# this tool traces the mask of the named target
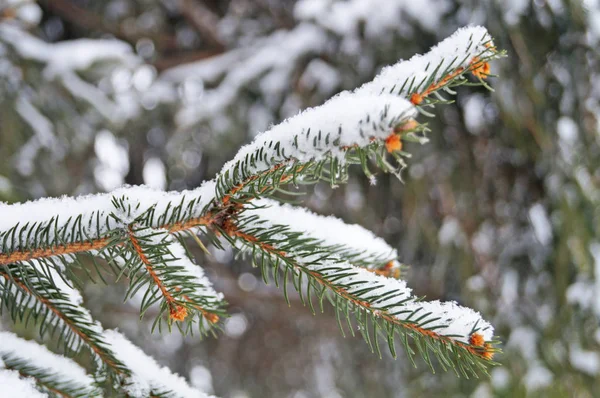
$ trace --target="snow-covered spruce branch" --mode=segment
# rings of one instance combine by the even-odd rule
[[[9,332],[0,332],[0,359],[5,369],[17,371],[21,376],[33,378],[42,392],[70,397],[96,397],[101,395],[100,391],[93,378],[86,374],[85,370],[72,360],[60,355],[50,352],[47,348],[32,341],[26,341]]]
[[[8,396],[13,397],[26,398],[46,398],[47,395],[36,388],[35,381],[31,378],[23,378],[17,370],[9,370],[3,369],[0,365],[0,384],[2,387],[2,392]]]
[[[284,191],[285,186],[329,181],[333,186],[346,181],[350,164],[359,164],[369,178],[374,178],[371,167],[398,174],[409,154],[403,151],[403,141],[425,143],[426,125],[415,120],[419,113],[430,114],[423,109],[448,102],[441,93],[453,94],[452,87],[465,84],[484,84],[490,72],[489,61],[502,56],[483,27],[463,28],[424,55],[388,67],[371,82],[354,91],[341,93],[322,105],[302,112],[261,134],[226,164],[216,178],[193,190],[181,192],[162,192],[143,187],[124,187],[110,193],[73,198],[44,199],[20,204],[0,205],[0,272],[3,277],[2,302],[18,320],[29,314],[45,328],[52,326],[74,351],[86,345],[97,358],[101,369],[115,380],[124,380],[134,373],[120,358],[118,338],[111,339],[91,318],[71,284],[79,284],[74,268],[83,268],[91,278],[88,257],[99,279],[107,272],[129,281],[128,297],[143,291],[142,314],[153,304],[159,304],[158,326],[163,321],[189,332],[196,325],[204,334],[224,315],[224,302],[186,251],[184,237],[202,234],[212,240],[219,235],[241,248],[251,248],[254,261],[262,267],[266,281],[270,271],[276,281],[291,279],[298,291],[317,295],[321,304],[326,296],[346,319],[352,311],[366,340],[379,350],[377,335],[382,331],[394,353],[394,337],[397,333],[412,358],[408,337],[414,338],[416,348],[431,366],[430,352],[437,357],[442,366],[466,375],[484,372],[494,353],[493,328],[475,312],[452,303],[424,302],[412,296],[404,281],[397,280],[399,264],[396,251],[364,229],[289,207],[282,207],[265,198]],[[324,231],[335,227],[335,236]],[[139,391],[157,388],[150,384]]]
[[[312,297],[316,297],[320,305],[326,296],[335,305],[339,321],[340,314],[346,317],[351,331],[350,312],[354,314],[365,340],[380,353],[378,330],[383,332],[394,355],[394,334],[399,334],[401,341],[407,342],[406,335],[415,339],[425,361],[433,368],[427,349],[436,355],[443,368],[452,368],[465,375],[474,374],[479,370],[485,370],[487,360],[492,358],[494,351],[492,345],[493,327],[476,312],[452,302],[423,302],[412,294],[404,281],[394,279],[355,265],[361,261],[355,250],[361,248],[363,258],[384,258],[388,248],[379,239],[356,226],[349,226],[354,236],[339,234],[342,221],[329,217],[322,217],[303,209],[280,204],[272,200],[260,199],[247,204],[235,221],[224,225],[224,235],[234,237],[231,243],[243,250],[251,251],[254,264],[262,268],[264,274],[272,273],[275,284],[283,283],[283,289],[287,292],[288,273],[303,300],[314,310]],[[412,356],[412,350],[407,346],[408,353]]]
[[[104,335],[105,339],[110,343],[130,371],[130,375],[123,382],[125,392],[132,397],[146,397],[150,396],[155,397],[176,398],[209,398],[209,396],[189,386],[183,378],[173,373],[166,367],[162,367],[152,358],[148,356],[120,333],[112,330],[105,330]]]

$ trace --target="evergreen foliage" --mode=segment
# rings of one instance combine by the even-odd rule
[[[293,287],[313,313],[327,301],[334,306],[342,333],[359,331],[374,352],[380,354],[384,344],[395,357],[398,340],[411,360],[418,354],[433,369],[437,366],[467,377],[485,374],[498,350],[491,326],[472,310],[453,303],[428,302],[413,295],[402,279],[396,251],[357,226],[350,226],[285,205],[278,202],[297,193],[295,187],[325,181],[334,186],[347,182],[349,166],[359,165],[369,178],[375,179],[375,169],[399,175],[411,154],[403,150],[403,142],[426,143],[427,124],[416,119],[433,116],[428,109],[451,102],[455,87],[466,85],[487,85],[491,61],[503,56],[482,27],[463,28],[424,55],[386,68],[374,80],[351,92],[343,92],[324,104],[293,117],[257,136],[254,142],[246,146],[210,181],[191,191],[166,193],[143,187],[124,187],[107,194],[74,198],[48,199],[0,207],[5,217],[0,222],[0,282],[2,306],[16,322],[36,323],[43,338],[46,334],[62,344],[65,355],[73,356],[85,348],[95,360],[91,369],[95,383],[85,388],[50,370],[0,344],[3,367],[34,379],[40,391],[52,396],[92,395],[99,390],[125,392],[134,396],[201,396],[181,380],[157,366],[148,372],[136,368],[146,357],[119,334],[102,328],[89,314],[76,288],[84,277],[104,282],[107,275],[128,281],[127,298],[139,297],[141,317],[152,307],[159,307],[154,325],[160,331],[175,327],[185,334],[215,332],[225,314],[225,300],[214,288],[186,249],[190,236],[203,247],[205,241],[221,247],[226,241],[249,256],[254,266],[261,268],[264,280],[281,286],[285,294]],[[365,237],[365,247],[358,247],[352,237],[355,233]],[[337,238],[324,233],[335,225]]]

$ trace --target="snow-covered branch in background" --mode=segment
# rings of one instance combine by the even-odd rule
[[[49,396],[37,389],[34,379],[21,377],[18,371],[3,369],[3,364],[0,360],[0,384],[2,387],[2,392],[8,396],[16,398],[44,398]]]
[[[200,122],[223,112],[237,99],[240,91],[257,77],[262,76],[261,89],[265,92],[266,97],[275,96],[282,91],[292,77],[298,60],[310,55],[319,54],[324,48],[325,42],[323,32],[316,27],[308,24],[302,24],[289,31],[280,31],[248,48],[238,49],[232,52],[224,54],[209,61],[191,65],[185,65],[171,69],[161,77],[162,81],[175,82],[193,79],[201,81],[213,81],[220,77],[225,76],[217,88],[205,91],[200,100],[193,101],[182,109],[177,116],[177,122],[184,131]]]
[[[413,21],[430,31],[434,31],[439,25],[440,19],[448,10],[450,6],[446,0],[422,0],[417,2],[409,0],[399,0],[395,1],[383,0],[372,0],[368,2],[360,0],[353,0],[342,2],[330,0],[300,0],[295,4],[294,13],[296,18],[303,21],[311,21],[335,33],[348,41],[355,39],[358,35],[362,24],[364,32],[367,37],[380,39],[391,31],[399,31],[404,34],[408,33],[409,26],[408,21]],[[423,9],[427,9],[428,13],[423,13]]]
[[[41,389],[49,393],[61,391],[72,397],[84,397],[101,396],[100,392],[93,378],[86,374],[85,370],[72,360],[60,355],[50,352],[47,348],[32,341],[26,341],[9,332],[0,332],[0,359],[6,369],[18,371],[22,376],[33,378]]]
[[[184,237],[191,236],[203,248],[199,235],[220,245],[220,237],[251,253],[254,263],[261,267],[266,282],[270,276],[285,287],[290,279],[311,308],[315,297],[322,306],[326,297],[347,320],[351,332],[357,325],[349,318],[352,313],[366,341],[379,351],[379,333],[384,335],[393,354],[397,334],[412,359],[413,352],[407,336],[415,340],[417,350],[432,368],[431,352],[445,368],[467,376],[486,372],[495,351],[492,326],[476,312],[453,303],[425,302],[413,296],[405,281],[399,280],[397,251],[365,229],[265,199],[292,186],[314,184],[323,180],[334,186],[346,182],[350,165],[359,164],[370,179],[375,178],[371,168],[398,174],[409,154],[403,150],[403,141],[425,143],[426,125],[415,120],[424,107],[446,102],[437,91],[443,89],[452,94],[452,87],[467,83],[467,72],[476,76],[474,84],[483,84],[489,73],[489,61],[500,56],[483,27],[463,28],[426,54],[392,66],[358,90],[343,92],[320,106],[310,108],[261,133],[233,157],[214,178],[192,191],[164,192],[142,187],[125,186],[110,193],[73,198],[44,199],[26,203],[0,206],[0,268],[6,293],[3,302],[21,320],[25,309],[34,307],[34,319],[64,324],[59,334],[75,352],[81,345],[88,347],[98,362],[97,380],[128,380],[128,393],[137,395],[158,394],[170,389],[183,396],[197,396],[196,392],[177,386],[180,380],[141,360],[137,349],[115,332],[105,332],[84,308],[78,291],[72,285],[77,268],[91,274],[85,258],[89,257],[99,276],[107,272],[128,280],[127,298],[145,290],[140,310],[143,315],[153,304],[161,307],[156,319],[159,330],[163,321],[188,333],[197,327],[202,333],[213,330],[224,313],[223,297],[214,288],[187,252]]]
[[[58,264],[50,260],[40,259],[26,262],[18,262],[0,267],[0,290],[3,294],[1,304],[10,310],[10,314],[14,321],[28,322],[32,319],[38,323],[40,334],[43,338],[48,332],[51,336],[59,329],[59,337],[66,349],[76,352],[86,349],[91,353],[96,365],[96,378],[104,378],[107,372],[116,373],[125,373],[123,366],[114,356],[114,354],[103,339],[101,334],[103,329],[99,323],[93,319],[88,309],[82,306],[83,302],[80,292],[65,283],[65,275],[60,274],[55,267],[61,268]]]
[[[183,377],[174,374],[166,367],[162,367],[152,358],[147,355],[117,331],[108,330],[104,332],[104,336],[118,354],[119,357],[131,371],[130,375],[125,379],[125,391],[129,396],[137,398],[152,396],[162,396],[170,398],[209,398],[209,396],[189,386]]]

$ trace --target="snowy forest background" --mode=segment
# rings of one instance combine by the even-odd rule
[[[425,51],[461,26],[478,23],[487,27],[497,46],[508,50],[509,57],[492,65],[494,93],[470,86],[460,90],[456,104],[440,108],[431,122],[431,144],[411,147],[414,156],[404,174],[404,184],[382,173],[373,187],[358,169],[348,185],[335,189],[319,184],[304,202],[309,209],[367,227],[399,249],[401,260],[411,265],[407,280],[417,294],[433,299],[456,300],[481,312],[495,326],[504,346],[489,380],[464,380],[449,372],[432,375],[425,365],[415,369],[402,355],[396,361],[385,351],[382,361],[358,338],[342,337],[330,308],[315,316],[296,299],[289,309],[280,290],[263,284],[258,272],[229,252],[212,249],[212,256],[195,253],[217,289],[225,293],[231,314],[219,339],[150,334],[150,315],[140,324],[136,302],[121,303],[123,286],[88,285],[83,293],[93,315],[107,327],[116,327],[147,352],[203,390],[225,397],[450,396],[504,396],[591,397],[600,395],[600,59],[600,2],[596,0],[418,0],[224,0],[115,0],[102,2],[87,0],[0,0],[0,201],[14,202],[42,197],[109,191],[123,184],[145,184],[164,189],[190,189],[214,175],[253,135],[309,106],[319,105],[336,93],[372,79],[380,67]],[[35,339],[37,331],[20,328],[19,335]],[[11,323],[6,315],[0,321],[0,329]]]

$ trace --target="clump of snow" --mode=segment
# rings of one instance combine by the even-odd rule
[[[321,160],[330,155],[343,161],[347,148],[356,145],[363,147],[371,143],[373,139],[383,139],[390,135],[395,125],[417,115],[413,105],[404,99],[390,95],[357,94],[345,92],[334,97],[320,106],[308,109],[299,114],[288,119],[257,136],[253,142],[241,148],[234,158],[225,164],[220,175],[227,173],[231,176],[245,168],[247,173],[253,174],[270,169],[274,164],[292,158],[302,162],[313,160]],[[257,156],[254,162],[247,162],[250,156]],[[254,154],[262,153],[260,157]]]
[[[484,97],[480,94],[474,94],[469,96],[465,103],[464,108],[464,113],[465,123],[468,130],[473,134],[479,134],[485,125],[485,119],[484,114],[485,102]]]
[[[596,290],[595,298],[593,302],[593,305],[595,309],[596,314],[600,319],[600,242],[595,241],[590,244],[589,249],[594,261],[595,288]]]
[[[49,79],[67,72],[87,69],[94,63],[100,60],[112,59],[119,60],[125,63],[137,63],[129,44],[118,40],[110,39],[82,39],[51,44],[45,42],[30,35],[11,25],[2,25],[0,29],[0,36],[7,42],[18,42],[17,51],[25,58],[45,63],[46,67],[44,73]]]
[[[242,313],[238,313],[233,315],[226,320],[224,326],[224,330],[227,335],[232,338],[239,338],[245,333],[248,328],[248,320]]]
[[[491,382],[494,388],[500,390],[504,389],[508,387],[511,380],[511,375],[509,371],[505,368],[501,367],[496,367],[491,372]]]
[[[36,398],[47,397],[48,395],[39,391],[35,387],[35,381],[31,378],[22,378],[17,371],[3,369],[0,365],[0,385],[2,389],[2,394],[8,397],[15,398]]]
[[[210,371],[207,367],[200,365],[194,365],[190,371],[190,381],[193,386],[201,391],[208,393],[213,393],[213,388],[212,375]]]
[[[595,309],[600,317],[600,312],[595,304],[600,298],[599,292],[591,281],[585,280],[578,280],[571,284],[566,291],[566,296],[567,302],[573,305],[578,305],[585,309]]]
[[[561,140],[565,143],[572,145],[578,140],[578,126],[572,118],[566,116],[562,116],[557,123],[557,131]]]
[[[129,158],[127,148],[122,145],[110,131],[103,130],[96,135],[94,147],[96,155],[99,161],[94,170],[94,175],[97,182],[105,191],[110,191],[115,189],[122,185],[129,170]]]
[[[591,376],[597,376],[600,371],[600,358],[599,354],[595,351],[585,350],[578,346],[572,345],[569,351],[569,361],[573,367]]]
[[[530,327],[522,326],[516,328],[511,332],[510,337],[506,345],[507,347],[515,350],[521,354],[523,358],[529,361],[533,361],[537,359],[537,348],[538,336],[536,331]]]
[[[166,168],[164,164],[160,159],[156,157],[152,157],[147,160],[144,165],[143,172],[143,179],[145,184],[154,189],[160,190],[164,190],[167,186],[166,172]]]
[[[59,378],[79,385],[82,390],[87,390],[87,394],[92,394],[95,389],[93,385],[95,380],[86,374],[85,370],[74,361],[61,355],[58,355],[50,351],[45,347],[33,341],[24,340],[9,332],[0,332],[0,357],[6,361],[10,358],[18,359],[21,361],[25,361],[36,368],[42,369],[46,372],[54,374]]]
[[[393,308],[389,311],[404,311],[404,315],[396,315],[396,317],[402,320],[410,320],[408,316],[412,315],[411,319],[417,319],[426,314],[430,314],[420,321],[422,322],[436,318],[440,318],[426,325],[427,327],[440,326],[434,330],[440,335],[451,336],[455,340],[465,343],[469,343],[469,339],[473,331],[476,331],[483,336],[485,341],[492,341],[494,329],[490,324],[482,319],[481,314],[467,307],[460,306],[455,301],[441,302],[436,300],[427,302],[423,301],[419,302],[413,301],[404,305]]]
[[[394,260],[398,255],[397,250],[388,245],[384,240],[358,224],[347,224],[343,221],[333,216],[322,216],[305,209],[284,204],[268,199],[260,199],[252,202],[257,207],[247,206],[246,213],[250,216],[255,215],[272,225],[280,223],[284,220],[291,230],[305,233],[305,237],[310,237],[323,242],[327,246],[335,246],[339,245],[351,248],[353,252],[360,253],[358,257],[380,262]]]
[[[600,39],[600,3],[596,0],[583,0],[583,3],[586,9],[586,13],[589,25],[590,41],[593,43],[599,39]]]
[[[543,245],[547,245],[551,242],[553,235],[552,230],[552,226],[545,209],[539,202],[530,208],[529,213],[529,218],[533,227],[535,235],[539,242]]]
[[[146,397],[152,394],[171,392],[170,394],[165,394],[166,397],[199,398],[206,398],[210,396],[189,386],[183,377],[173,373],[166,367],[162,367],[152,358],[147,355],[139,348],[134,345],[119,332],[111,330],[106,330],[103,335],[114,350],[118,357],[127,367],[131,371],[131,375],[128,379],[125,388],[128,394],[133,397]]]
[[[452,35],[435,46],[427,53],[423,55],[416,55],[407,61],[400,61],[394,65],[383,68],[373,81],[365,84],[356,90],[357,93],[390,93],[405,96],[418,87],[425,90],[426,86],[419,86],[425,84],[431,76],[436,81],[442,78],[445,71],[468,67],[475,57],[483,58],[492,54],[493,50],[485,45],[492,43],[491,38],[486,29],[480,26],[460,28]]]
[[[533,364],[528,370],[524,377],[524,381],[527,389],[530,393],[537,390],[547,387],[552,383],[554,377],[552,373],[545,367],[539,364]]]
[[[562,157],[567,163],[572,164],[575,160],[578,153],[576,146],[579,138],[578,127],[574,120],[571,117],[563,116],[559,118],[557,125],[557,130],[560,141],[559,149]]]
[[[42,10],[38,4],[31,0],[5,0],[5,6],[8,6],[12,8],[16,11],[15,18],[19,21],[23,22],[24,25],[35,26],[41,21],[42,17]]]
[[[172,216],[176,206],[182,205],[181,214],[190,218],[202,215],[204,209],[215,196],[215,181],[207,181],[194,190],[177,192],[167,192],[156,190],[143,186],[125,186],[110,193],[75,197],[47,198],[23,203],[11,204],[0,203],[0,213],[4,215],[0,220],[0,239],[7,237],[6,243],[1,252],[8,252],[33,243],[34,234],[28,237],[26,232],[18,233],[25,226],[39,225],[40,228],[52,225],[44,239],[51,242],[59,238],[54,235],[55,231],[67,226],[73,228],[76,218],[81,216],[81,227],[85,234],[85,239],[99,238],[114,230],[120,229],[148,210],[153,209],[155,215],[151,223],[153,227],[159,227]],[[124,200],[125,206],[116,208],[113,199]],[[67,240],[77,238],[68,233],[61,237]],[[7,235],[15,226],[19,227],[16,234]],[[112,218],[114,214],[118,219]]]
[[[460,224],[456,218],[452,216],[447,216],[444,220],[441,228],[438,233],[438,239],[441,245],[448,245],[453,244],[458,247],[460,247],[465,243],[466,239],[465,235]]]

